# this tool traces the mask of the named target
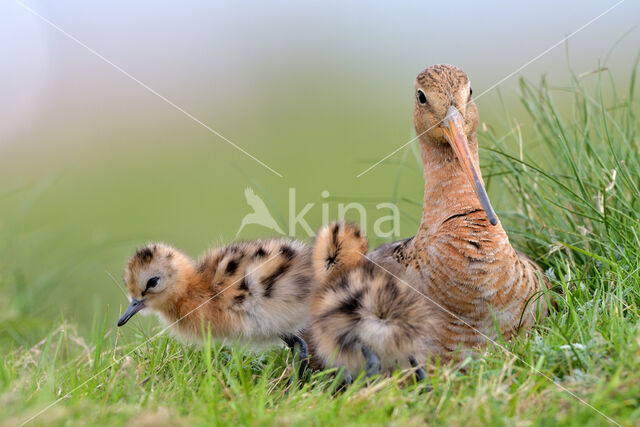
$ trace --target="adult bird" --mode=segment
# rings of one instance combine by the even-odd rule
[[[541,295],[550,285],[539,266],[529,257],[513,248],[506,233],[492,208],[487,195],[479,166],[477,131],[479,119],[478,110],[473,100],[469,78],[461,69],[451,65],[433,65],[419,74],[415,82],[413,122],[419,142],[425,182],[422,219],[417,233],[414,237],[379,247],[369,257],[382,263],[396,263],[401,269],[418,271],[426,290],[427,296],[446,310],[448,320],[438,335],[446,350],[453,351],[459,346],[468,347],[485,342],[487,337],[495,337],[499,332],[508,340],[517,330],[528,329],[540,318],[548,313],[547,299]]]
[[[336,267],[336,260],[347,256],[345,248],[357,247],[357,241],[350,243],[348,234],[342,241],[339,227],[334,230],[335,237],[313,250],[327,258],[316,260],[316,275],[321,278],[333,274],[314,295],[310,340],[318,352],[323,363],[344,353],[344,366],[355,367],[355,355],[359,353],[360,367],[376,365],[376,351],[401,361],[419,354],[395,354],[387,349],[399,347],[392,340],[399,332],[372,340],[362,325],[378,317],[380,328],[390,325],[415,324],[417,316],[428,320],[427,331],[406,331],[427,344],[428,352],[442,355],[445,359],[456,351],[484,344],[500,335],[509,340],[518,330],[528,330],[536,321],[548,314],[548,298],[542,295],[549,285],[540,267],[530,258],[513,248],[489,201],[479,167],[477,134],[478,112],[467,75],[459,68],[449,65],[434,65],[420,73],[415,82],[413,120],[421,151],[425,183],[422,218],[416,236],[400,241],[382,245],[367,255],[367,262]],[[414,288],[416,299],[423,299],[426,310],[406,310],[395,319],[388,318],[389,305],[402,300],[398,284]],[[384,274],[389,276],[378,298],[373,288],[357,281],[370,281]],[[363,269],[363,274],[353,273],[354,269]]]

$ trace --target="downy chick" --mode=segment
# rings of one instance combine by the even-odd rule
[[[439,347],[432,338],[441,318],[437,308],[419,294],[424,287],[417,278],[400,271],[388,271],[366,257],[368,243],[356,226],[345,223],[332,223],[322,228],[318,233],[313,250],[313,265],[317,281],[311,296],[311,325],[309,333],[315,358],[324,366],[345,368],[347,381],[364,368],[367,377],[382,372],[389,373],[397,367],[406,368],[410,366],[416,368],[416,376],[420,380],[426,376],[422,365],[438,352]]]
[[[132,302],[117,323],[121,326],[140,310],[153,312],[179,336],[191,341],[200,340],[208,327],[215,339],[237,341],[258,345],[273,344],[281,340],[294,352],[297,345],[301,362],[299,376],[305,370],[308,353],[306,342],[297,335],[309,322],[309,300],[314,278],[311,266],[311,247],[293,240],[270,240],[240,243],[212,249],[196,262],[172,246],[160,243],[149,244],[139,250],[130,258],[124,273],[124,280]]]

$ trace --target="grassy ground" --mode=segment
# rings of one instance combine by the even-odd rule
[[[246,349],[204,345],[204,349],[181,344],[160,332],[159,327],[136,320],[122,330],[115,329],[116,309],[110,308],[107,315],[95,318],[92,326],[80,325],[81,331],[61,317],[53,323],[31,311],[40,291],[58,274],[28,284],[22,269],[5,268],[0,278],[0,329],[5,349],[0,366],[0,422],[13,425],[27,421],[40,424],[167,424],[390,424],[539,424],[599,425],[613,422],[632,426],[640,421],[640,226],[640,129],[636,115],[638,103],[634,98],[635,72],[626,95],[617,95],[608,71],[573,79],[570,87],[550,90],[544,83],[521,82],[522,102],[534,124],[533,137],[522,142],[517,118],[504,111],[508,129],[480,129],[484,173],[492,194],[498,194],[510,208],[499,213],[515,245],[526,251],[547,269],[558,293],[558,310],[528,335],[488,350],[478,360],[467,360],[464,372],[452,366],[434,366],[430,371],[431,392],[424,385],[404,384],[404,371],[368,386],[358,384],[336,395],[332,373],[315,373],[309,381],[286,392],[292,364],[285,348],[257,354]],[[0,258],[11,257],[17,232],[9,226],[2,230]],[[402,160],[386,166],[398,169],[398,177],[416,168],[408,151]],[[33,346],[26,331],[38,331],[45,338]],[[420,205],[420,189],[416,187],[415,198],[404,201]]]

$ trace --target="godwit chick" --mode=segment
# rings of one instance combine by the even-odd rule
[[[260,345],[269,344],[282,340],[294,353],[297,346],[300,362],[299,376],[304,372],[308,355],[307,344],[297,334],[307,326],[309,319],[309,300],[313,279],[310,247],[297,241],[278,239],[235,244],[211,250],[196,262],[179,250],[162,243],[150,244],[140,249],[130,258],[124,273],[124,280],[131,298],[129,306],[117,323],[121,326],[140,310],[153,312],[179,336],[191,340],[200,340],[208,327],[215,339],[237,341]]]
[[[415,83],[414,126],[419,139],[424,170],[425,186],[422,220],[416,236],[397,242],[382,245],[367,256],[370,262],[399,281],[416,289],[412,297],[427,307],[426,326],[417,331],[416,335],[427,333],[428,348],[432,354],[441,354],[445,358],[457,350],[484,344],[500,334],[508,340],[519,330],[529,329],[535,322],[548,314],[548,299],[542,295],[550,285],[540,267],[531,259],[513,248],[489,201],[478,164],[478,144],[477,139],[478,111],[473,101],[469,79],[463,71],[451,65],[434,65],[419,74]],[[328,276],[331,284],[319,287],[331,291],[343,302],[339,311],[314,312],[311,335],[334,334],[333,338],[313,339],[313,343],[322,347],[317,353],[328,361],[328,354],[342,351],[354,329],[326,330],[330,318],[358,320],[358,329],[363,325],[363,295],[358,290],[373,286],[372,281],[364,272],[370,265],[351,262]],[[367,314],[389,309],[389,298],[367,301]],[[349,367],[365,364],[361,355],[358,361],[342,360]],[[325,259],[316,260],[316,269],[332,260],[330,255]],[[401,295],[395,286],[389,285],[394,295]],[[414,310],[406,310],[407,317],[416,316]],[[380,331],[369,331],[372,337],[379,336]],[[313,308],[320,308],[314,294]],[[348,290],[340,297],[339,289]],[[377,351],[385,352],[383,345]]]
[[[366,258],[367,242],[356,226],[344,223],[334,223],[322,228],[318,233],[313,250],[313,264],[317,281],[311,297],[311,325],[309,333],[315,358],[320,360],[320,365],[346,369],[346,377],[350,378],[364,368],[368,377],[382,371],[389,372],[398,367],[415,367],[418,380],[425,377],[424,369],[419,367],[440,350],[434,331],[443,317],[437,307],[422,299],[412,285],[423,291],[424,287],[416,275],[407,274],[390,265],[395,274],[380,267]],[[413,283],[410,287],[402,281],[409,281]]]

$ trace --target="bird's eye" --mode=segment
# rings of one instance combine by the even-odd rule
[[[469,97],[470,96],[472,95],[472,88],[470,87]]]
[[[417,98],[420,104],[426,104],[427,102],[427,100],[425,94],[422,90],[419,89],[417,92]]]
[[[158,277],[153,277],[148,280],[146,285],[146,289],[154,288],[157,285],[160,278]]]

